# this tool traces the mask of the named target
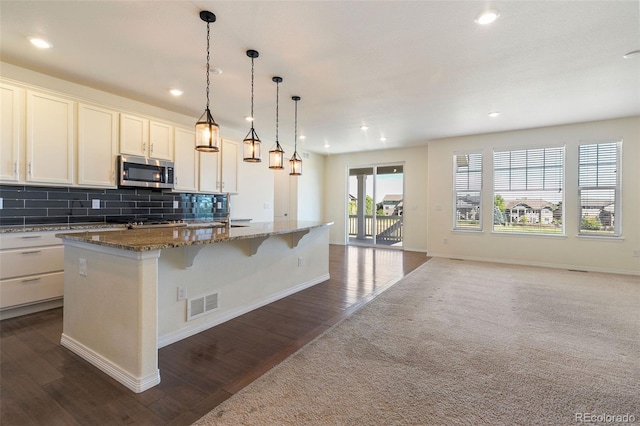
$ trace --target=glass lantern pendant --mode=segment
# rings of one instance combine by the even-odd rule
[[[298,176],[302,175],[302,161],[297,151],[297,108],[298,102],[301,98],[298,96],[293,96],[292,98],[295,102],[295,122],[294,127],[295,131],[294,140],[294,153],[289,162],[290,164],[290,175],[294,176]]]
[[[243,142],[243,160],[246,162],[252,162],[254,163],[261,162],[261,142],[254,128],[254,114],[253,110],[254,104],[254,59],[259,56],[259,52],[252,50],[247,50],[246,52],[247,56],[251,58],[251,117],[250,115],[251,123],[251,128]]]
[[[276,83],[277,88],[276,95],[276,126],[275,141],[275,145],[269,152],[269,168],[275,170],[284,170],[284,151],[279,143],[278,133],[279,121],[279,84],[284,80],[280,77],[276,76],[272,78],[272,81]]]
[[[203,152],[218,152],[220,145],[220,128],[213,118],[209,108],[210,79],[209,75],[210,65],[210,23],[215,22],[216,18],[215,14],[208,11],[200,11],[200,18],[207,23],[207,47],[206,70],[206,107],[204,112],[197,122],[195,126],[196,150]]]

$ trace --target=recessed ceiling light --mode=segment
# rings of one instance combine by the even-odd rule
[[[484,11],[477,16],[474,21],[479,24],[481,25],[485,25],[489,24],[493,22],[500,16],[500,12],[496,9],[491,9]]]
[[[380,141],[383,142],[384,142],[388,139],[385,137],[380,137]]]
[[[326,143],[324,144],[324,148],[329,148],[330,146],[330,144]]]
[[[494,118],[498,117],[501,113],[497,111],[492,112],[488,113],[488,116],[492,118]]]
[[[52,47],[53,45],[49,42],[41,38],[34,37],[30,37],[28,38],[32,45],[33,45],[38,48],[43,49],[48,49]]]
[[[210,68],[210,72],[215,75],[219,75],[223,73],[223,70],[219,68]]]
[[[359,128],[364,131],[368,130],[369,127],[365,125],[363,125]]]
[[[622,56],[624,57],[622,58],[628,59],[633,57],[638,56],[640,55],[640,49],[638,50],[631,51]]]
[[[183,93],[183,91],[178,89],[170,89],[170,94],[176,97],[181,96]]]
[[[254,118],[250,116],[246,116],[244,117],[246,121],[251,122],[255,119]]]
[[[300,135],[299,138],[301,140],[305,140],[306,138],[306,136],[302,135]]]

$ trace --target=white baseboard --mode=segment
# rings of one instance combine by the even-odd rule
[[[239,316],[288,296],[295,293],[330,279],[330,275],[327,273],[311,280],[302,283],[296,286],[275,294],[258,302],[248,306],[243,306],[228,312],[221,316],[214,317],[210,320],[203,323],[201,322],[192,326],[188,326],[177,331],[166,334],[158,337],[158,349],[168,345],[189,337]]]
[[[95,352],[79,342],[63,333],[61,339],[61,345],[65,347],[93,365],[131,390],[136,393],[140,393],[160,383],[160,375],[158,370],[153,374],[143,377],[137,377],[126,371],[119,366]]]
[[[558,269],[575,270],[582,271],[631,275],[640,276],[640,271],[609,268],[605,268],[580,265],[559,264],[542,262],[522,261],[518,260],[506,259],[488,258],[469,256],[463,256],[451,254],[432,253],[428,251],[427,255],[431,257],[435,257],[467,260],[484,262],[510,264],[517,265],[542,267]]]

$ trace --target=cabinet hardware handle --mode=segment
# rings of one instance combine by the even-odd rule
[[[144,152],[146,149],[146,144],[144,141],[142,144],[142,151]]]
[[[33,282],[42,280],[41,279],[40,277],[39,277],[37,278],[25,279],[20,282],[25,283]]]
[[[150,151],[152,154],[154,149],[154,145],[152,142],[150,145]]]
[[[13,165],[13,170],[14,176],[17,176],[18,172],[18,170],[17,161],[15,161]]]
[[[25,239],[35,239],[42,238],[42,236],[40,235],[35,235],[31,236],[23,236],[20,238]]]
[[[43,252],[40,250],[36,250],[32,251],[27,251],[20,253],[23,255],[33,254],[37,254]]]
[[[28,174],[31,175],[32,175],[32,163],[30,162],[28,162]]]

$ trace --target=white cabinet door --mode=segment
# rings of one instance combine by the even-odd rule
[[[158,159],[173,161],[174,158],[173,153],[174,135],[173,130],[173,126],[165,123],[150,121],[149,126],[149,148],[147,154],[148,157]]]
[[[238,193],[238,174],[239,152],[239,144],[233,141],[223,139],[222,142],[221,165],[221,192]]]
[[[149,120],[144,118],[126,114],[120,114],[120,153],[141,156],[145,157],[147,152],[149,132]]]
[[[220,159],[221,153],[199,152],[199,191],[201,192],[212,193],[221,192],[220,188],[221,184],[220,179]]]
[[[174,157],[175,191],[198,192],[198,153],[195,149],[195,131],[176,127],[174,135]]]
[[[0,86],[0,106],[1,110],[0,135],[0,180],[8,182],[17,182],[24,179],[23,174],[20,173],[23,167],[21,163],[21,155],[24,145],[24,139],[21,125],[24,121],[24,90],[13,86],[2,83]]]
[[[26,150],[27,160],[26,181],[36,183],[63,184],[73,184],[74,146],[74,102],[69,99],[59,97],[44,93],[28,90],[27,94],[26,137]]]
[[[118,134],[118,113],[115,111],[87,104],[78,104],[78,184],[94,187],[105,187],[112,188],[116,187],[116,161]]]

